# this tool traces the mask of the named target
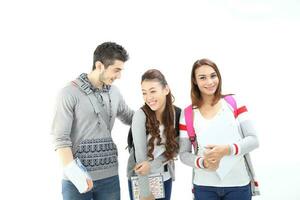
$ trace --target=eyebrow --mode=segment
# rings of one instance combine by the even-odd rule
[[[205,77],[207,75],[203,74],[199,74],[198,77],[201,77],[199,76],[203,77],[204,76]],[[209,74],[210,75],[216,75],[216,72],[211,72],[213,73]]]
[[[155,89],[155,87],[152,87],[147,90],[150,90]],[[144,89],[142,89],[142,91],[147,91]]]
[[[115,70],[120,71],[123,69],[118,67],[116,68],[115,69]]]

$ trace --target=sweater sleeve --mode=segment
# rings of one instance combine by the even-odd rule
[[[150,160],[149,162],[151,169],[156,169],[161,168],[166,160],[165,156],[162,154],[161,155],[153,160]]]
[[[247,108],[240,100],[240,99],[235,96],[234,97],[236,100],[237,106],[236,119],[240,129],[241,134],[243,138],[239,141],[231,145],[231,155],[244,155],[248,153],[257,148],[258,148],[259,144],[257,136],[256,130],[250,116]]]
[[[191,167],[196,168],[204,168],[203,163],[203,158],[196,155],[192,153],[192,149],[193,147],[191,142],[189,139],[189,138],[186,126],[184,114],[184,110],[183,112],[182,110],[180,118],[180,122],[179,126],[180,132],[179,144],[180,148],[179,153],[180,160],[185,164]]]
[[[132,120],[132,133],[135,151],[136,162],[139,163],[143,162],[148,160],[147,153],[147,140],[145,122],[146,124],[146,117],[144,113],[141,109],[140,109],[135,112],[135,113]],[[138,180],[140,192],[141,197],[147,197],[151,194],[149,186],[149,182],[147,174],[146,176],[144,176],[138,175]]]
[[[53,142],[55,149],[66,147],[71,147],[72,143],[70,137],[72,125],[73,121],[74,109],[76,102],[76,100],[74,96],[65,88],[59,93],[56,104],[56,108],[52,125],[52,129],[51,133],[53,136]]]
[[[132,119],[134,112],[133,110],[129,108],[129,107],[126,103],[122,95],[117,88],[117,91],[119,95],[119,100],[120,98],[117,111],[117,115],[118,119],[124,123],[125,124],[130,125],[132,123]]]

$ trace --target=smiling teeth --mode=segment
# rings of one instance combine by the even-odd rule
[[[155,102],[149,102],[150,107],[151,106],[155,104]]]

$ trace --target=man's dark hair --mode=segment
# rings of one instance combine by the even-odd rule
[[[122,46],[117,44],[113,42],[104,42],[97,47],[94,52],[93,65],[93,71],[96,67],[95,64],[98,60],[99,61],[105,66],[106,69],[109,65],[113,65],[115,61],[115,60],[119,60],[125,62],[129,59],[129,56],[127,52]]]

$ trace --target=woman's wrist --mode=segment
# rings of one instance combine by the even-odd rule
[[[231,149],[230,145],[224,145],[223,151],[223,155],[226,156],[232,155],[231,154]]]

